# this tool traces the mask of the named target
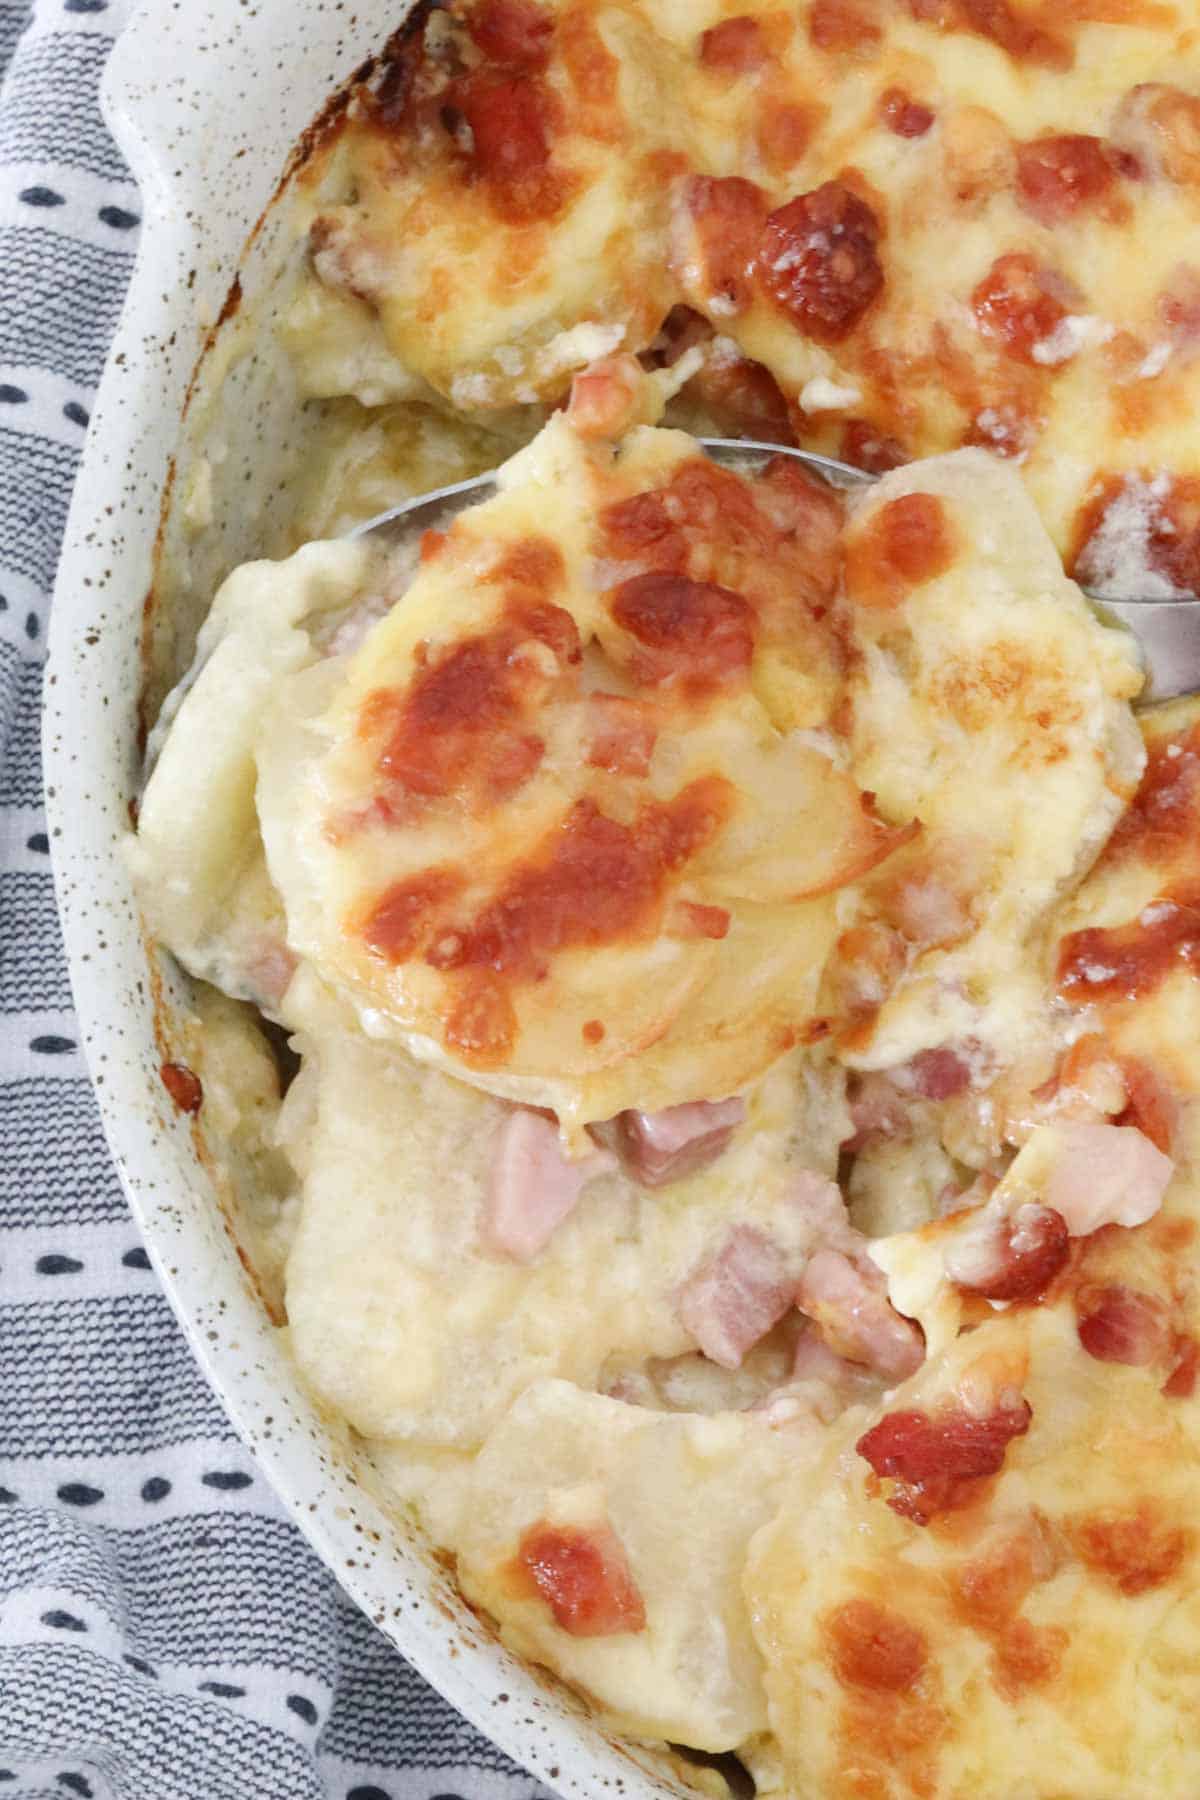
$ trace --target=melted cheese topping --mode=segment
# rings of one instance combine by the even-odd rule
[[[290,1344],[308,1387],[370,1442],[390,1483],[415,1501],[512,1648],[562,1673],[623,1729],[745,1756],[765,1792],[837,1800],[1004,1800],[1054,1779],[1062,1800],[1188,1791],[1198,1775],[1186,1719],[1195,1680],[1196,1301],[1190,1276],[1200,1152],[1200,953],[1191,936],[1200,822],[1200,705],[1147,715],[1145,757],[1127,704],[1138,683],[1130,648],[1087,611],[1012,474],[972,450],[897,472],[846,505],[775,467],[744,477],[708,467],[680,434],[639,427],[617,445],[579,439],[568,414],[503,470],[495,494],[413,558],[337,543],[238,571],[218,595],[193,674],[171,705],[132,853],[152,928],[193,970],[285,1022],[303,1056],[278,1131],[299,1188],[283,1283]],[[1080,1105],[1174,1166],[1163,1210],[1131,1206],[1144,1223],[1034,1239],[1045,1277],[970,1285],[947,1259],[998,1209],[1046,1208]],[[722,1153],[653,1188],[614,1120],[592,1139],[579,1128],[623,1112],[738,1095]],[[535,1175],[502,1163],[514,1119],[554,1132],[512,1099],[553,1107],[568,1139],[567,1199],[536,1244],[499,1241],[497,1206],[537,1199]],[[512,1028],[499,1046],[478,1023],[498,989]],[[829,1178],[852,1157],[848,1188],[857,1239]]]
[[[951,1511],[924,1527],[889,1508],[888,1489],[856,1449],[879,1418],[865,1407],[847,1412],[777,1518],[755,1539],[745,1585],[766,1660],[771,1727],[784,1752],[778,1791],[843,1799],[868,1793],[892,1800],[935,1794],[942,1800],[1003,1800],[1019,1792],[1085,1800],[1106,1792],[1139,1797],[1191,1790],[1200,1774],[1200,1746],[1182,1725],[1200,1698],[1194,1648],[1200,1628],[1193,1497],[1198,1472],[1195,1403],[1161,1395],[1162,1372],[1095,1361],[1080,1346],[1073,1310],[1067,1303],[1022,1311],[962,1338],[893,1402],[892,1417],[963,1418],[1006,1382],[1026,1398],[1032,1418]]]
[[[1191,422],[1198,404],[1197,273],[1185,254],[1200,212],[1200,52],[1187,10],[1160,0],[1071,6],[904,0],[807,0],[796,9],[652,0],[466,0],[449,12],[419,13],[390,52],[381,79],[307,178],[312,272],[289,331],[310,392],[353,392],[373,404],[418,378],[462,410],[554,399],[576,367],[615,347],[671,357],[682,342],[708,338],[708,362],[689,390],[700,414],[763,437],[789,434],[874,469],[968,442],[1016,461],[1059,548],[1078,558],[1084,580],[1115,593],[1146,582],[1164,592],[1195,586],[1200,559]]]
[[[894,472],[858,503],[848,538],[847,587],[855,606],[851,749],[854,771],[888,817],[916,817],[922,825],[921,865],[948,873],[959,869],[970,893],[969,914],[949,944],[915,945],[902,977],[881,1009],[854,1034],[851,1057],[864,1067],[890,1067],[946,1041],[970,1046],[976,1059],[1011,1060],[1018,1044],[1044,1033],[1041,977],[1028,943],[1059,895],[1079,881],[1131,797],[1143,760],[1137,729],[1124,706],[1140,685],[1123,636],[1100,632],[1038,525],[1035,509],[1001,468],[979,450],[937,464]],[[895,910],[897,885],[909,878],[903,860],[878,872],[881,914]]]
[[[287,905],[291,945],[355,998],[367,1024],[499,1093],[553,1106],[563,1119],[603,1119],[632,1103],[650,1107],[726,1093],[745,1084],[788,1048],[813,1014],[819,979],[837,928],[832,890],[890,847],[893,835],[865,811],[858,786],[811,730],[826,723],[839,690],[836,649],[822,607],[783,602],[790,567],[824,556],[826,603],[835,572],[836,507],[805,484],[754,489],[698,460],[686,438],[635,432],[615,464],[607,450],[591,455],[561,420],[504,471],[498,496],[462,517],[395,607],[348,661],[312,668],[280,688],[259,748],[259,802],[270,869]],[[754,691],[759,679],[807,729],[781,732]],[[810,543],[810,507],[824,545]]]

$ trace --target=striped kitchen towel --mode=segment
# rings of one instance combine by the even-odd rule
[[[107,1153],[77,1042],[50,873],[38,751],[41,669],[49,599],[68,501],[91,402],[134,259],[140,204],[98,110],[98,80],[127,5],[115,0],[0,0],[0,869],[0,1799],[191,1800],[529,1800],[537,1786],[436,1697],[344,1597],[283,1514],[195,1368],[135,1232]]]

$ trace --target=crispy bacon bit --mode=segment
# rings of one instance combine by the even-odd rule
[[[883,1274],[865,1258],[855,1261],[841,1251],[821,1248],[810,1259],[798,1285],[796,1305],[810,1319],[824,1342],[842,1358],[865,1366],[891,1384],[913,1375],[924,1361],[924,1340],[919,1328],[891,1307]]]
[[[828,53],[847,52],[861,55],[872,53],[882,37],[880,27],[867,8],[856,0],[812,0],[808,24],[809,38],[815,47]]]
[[[447,89],[447,99],[464,118],[471,131],[469,159],[472,170],[481,179],[493,210],[503,220],[519,225],[552,218],[560,212],[568,195],[569,181],[551,165],[551,142],[554,107],[552,97],[536,75],[491,76],[475,71]]]
[[[602,359],[576,375],[573,379],[567,413],[568,421],[578,436],[587,439],[605,439],[618,437],[637,421],[646,385],[646,378],[636,359],[626,352]]]
[[[654,712],[645,702],[597,690],[587,696],[588,745],[587,760],[590,766],[602,768],[611,773],[640,777],[647,775],[658,732]]]
[[[674,683],[693,696],[745,677],[753,655],[755,614],[742,596],[723,587],[682,576],[654,572],[634,577],[622,584],[610,598],[611,616],[645,648],[633,656],[630,667],[634,680],[647,685]]]
[[[678,234],[681,240],[678,270],[693,301],[722,320],[742,313],[753,299],[753,270],[768,209],[765,193],[753,183],[740,177],[691,176],[684,186]]]
[[[480,969],[511,980],[539,979],[553,955],[562,950],[643,935],[657,924],[668,880],[715,837],[728,815],[730,787],[720,776],[695,780],[667,802],[647,801],[628,826],[605,816],[590,798],[577,801],[523,867],[518,867],[471,923],[450,930],[427,952],[427,961],[441,969]]]
[[[535,0],[481,0],[468,17],[468,30],[474,43],[489,60],[515,68],[539,68],[548,60],[554,25],[552,18]]]
[[[1043,136],[1017,147],[1017,193],[1023,207],[1043,224],[1053,226],[1098,203],[1109,194],[1118,176],[1117,159],[1100,138],[1080,133]]]
[[[691,1175],[716,1160],[725,1151],[736,1127],[744,1121],[746,1111],[744,1101],[738,1095],[725,1100],[683,1103],[652,1114],[631,1110],[617,1116],[617,1145],[626,1170],[643,1186],[657,1188]]]
[[[517,1107],[502,1121],[496,1136],[481,1236],[486,1249],[524,1265],[535,1260],[574,1208],[587,1181],[615,1166],[613,1157],[601,1149],[573,1161],[564,1155],[556,1122],[531,1109]]]
[[[938,576],[951,566],[957,552],[955,536],[940,496],[924,493],[909,493],[893,499],[871,513],[865,525],[850,536],[845,549],[845,580],[852,601],[872,607],[889,608],[901,604],[912,588]]]
[[[1163,1303],[1155,1297],[1121,1284],[1106,1286],[1087,1284],[1077,1290],[1075,1298],[1078,1337],[1086,1352],[1096,1360],[1135,1367],[1146,1367],[1158,1360],[1167,1349],[1168,1335]]]
[[[608,550],[617,559],[637,559],[662,572],[684,572],[694,548],[710,562],[713,549],[748,557],[767,554],[781,546],[781,533],[758,501],[775,488],[768,469],[760,480],[758,495],[740,477],[700,457],[683,463],[663,487],[634,495],[608,506],[600,516]],[[805,544],[812,555],[825,548]],[[830,535],[836,537],[836,522]]]
[[[998,258],[971,294],[971,304],[980,333],[997,341],[1005,352],[1017,360],[1037,366],[1034,347],[1049,338],[1067,316],[1067,310],[1054,290],[1058,284],[1051,273],[1026,252],[1010,252]]]
[[[738,15],[724,20],[702,33],[699,44],[699,59],[702,67],[717,73],[732,75],[754,73],[770,59],[760,23],[753,15]]]
[[[996,1302],[1031,1302],[1041,1297],[1069,1260],[1069,1233],[1065,1219],[1054,1209],[1031,1203],[1018,1207],[1012,1216],[984,1223],[978,1240],[969,1239],[946,1256],[946,1274],[959,1286]]]
[[[896,1694],[912,1689],[924,1672],[928,1657],[924,1635],[895,1612],[861,1596],[839,1606],[822,1623],[829,1660],[840,1683],[877,1694]]]
[[[1200,973],[1200,894],[1186,890],[1174,897],[1164,896],[1143,909],[1137,917],[1126,924],[1109,928],[1091,927],[1066,935],[1060,947],[1057,972],[1058,992],[1078,1005],[1129,1001],[1153,992],[1172,971],[1182,968],[1194,976]]]
[[[909,459],[900,443],[865,420],[855,419],[847,422],[842,432],[840,454],[842,459],[869,473],[881,474],[902,465]]]
[[[1194,1549],[1194,1534],[1189,1529],[1167,1523],[1153,1501],[1145,1500],[1130,1513],[1099,1512],[1075,1521],[1072,1535],[1079,1555],[1088,1566],[1111,1582],[1122,1594],[1132,1597],[1159,1587],[1175,1577]]]
[[[375,763],[392,796],[420,805],[460,790],[478,806],[489,806],[511,794],[537,766],[545,746],[525,728],[525,718],[553,688],[575,689],[582,652],[572,615],[552,605],[512,603],[492,631],[458,642],[420,666],[406,688],[376,690],[364,701],[357,724],[360,737],[381,741]],[[515,565],[509,575],[519,587],[528,584],[529,567],[520,575]]]
[[[914,1409],[887,1414],[857,1442],[856,1449],[876,1473],[897,1483],[887,1505],[902,1516],[923,1527],[939,1513],[958,1509],[972,1502],[979,1481],[1000,1472],[1009,1442],[1028,1431],[1033,1414],[1025,1400],[1004,1403],[985,1416],[951,1404],[932,1414]]]
[[[645,1607],[622,1544],[608,1523],[588,1527],[558,1526],[543,1521],[527,1530],[520,1540],[517,1563],[551,1611],[558,1628],[576,1637],[595,1637],[642,1632],[646,1627]]]
[[[889,87],[880,96],[878,103],[879,116],[888,129],[898,136],[907,139],[919,138],[927,133],[934,123],[935,114],[928,106],[916,101],[901,88]]]
[[[954,1097],[966,1091],[972,1081],[970,1064],[951,1047],[942,1046],[919,1052],[906,1064],[892,1072],[898,1084],[925,1099],[940,1101]]]
[[[725,1368],[738,1368],[747,1352],[781,1319],[791,1306],[794,1287],[779,1247],[756,1227],[738,1224],[732,1228],[721,1250],[691,1273],[678,1292],[676,1308],[680,1322],[707,1358]]]
[[[187,1114],[197,1114],[203,1102],[203,1088],[199,1077],[185,1064],[168,1061],[162,1064],[159,1072],[162,1083],[177,1109]]]
[[[841,182],[834,179],[778,208],[766,221],[758,259],[758,278],[772,301],[787,314],[802,333],[824,344],[839,342],[857,327],[885,284],[878,252],[880,222],[870,206]]]
[[[359,934],[370,949],[393,965],[408,961],[432,932],[437,911],[458,896],[466,883],[461,871],[446,867],[431,869],[390,885],[369,907],[357,928]]]

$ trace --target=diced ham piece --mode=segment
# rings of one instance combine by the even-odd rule
[[[859,1249],[865,1241],[850,1225],[844,1199],[837,1183],[828,1177],[813,1171],[801,1169],[793,1174],[787,1193],[788,1203],[801,1214],[807,1224],[812,1239],[829,1246],[853,1250]]]
[[[520,1541],[517,1562],[551,1612],[559,1628],[576,1637],[595,1637],[640,1632],[646,1628],[645,1606],[619,1538],[605,1521],[588,1527],[555,1525],[544,1520],[526,1530]]]
[[[655,1188],[677,1180],[709,1164],[726,1149],[734,1129],[745,1119],[745,1103],[739,1096],[724,1100],[685,1103],[652,1113],[631,1110],[620,1114],[617,1121],[617,1142],[623,1162],[630,1174],[644,1186]]]
[[[245,980],[256,1002],[266,1010],[273,1010],[278,1007],[297,970],[299,959],[286,943],[278,938],[264,934],[255,944],[244,966]]]
[[[1162,1153],[1143,1132],[1129,1126],[1070,1122],[1059,1127],[1063,1151],[1049,1178],[1044,1197],[1046,1204],[1062,1215],[1072,1236],[1085,1236],[1110,1223],[1133,1228],[1146,1222],[1158,1211],[1175,1167],[1171,1159]]]
[[[900,1382],[917,1371],[924,1359],[924,1343],[919,1329],[890,1306],[883,1274],[835,1249],[820,1249],[810,1258],[798,1287],[796,1304],[813,1322],[822,1339],[837,1355],[867,1367],[889,1382]]]
[[[575,1207],[584,1184],[594,1176],[615,1167],[615,1159],[602,1149],[574,1161],[565,1157],[555,1122],[528,1108],[515,1108],[504,1120],[497,1132],[481,1236],[486,1249],[517,1262],[528,1263],[536,1259],[557,1229]]]
[[[853,1078],[848,1104],[854,1132],[844,1147],[854,1153],[869,1143],[900,1135],[909,1125],[910,1108],[889,1075],[880,1071],[869,1071]]]
[[[738,1368],[746,1354],[790,1309],[795,1289],[794,1277],[789,1276],[782,1252],[765,1234],[749,1224],[732,1228],[722,1248],[688,1277],[678,1292],[676,1306],[679,1320],[707,1358],[725,1368]]]
[[[908,1063],[897,1068],[894,1073],[897,1084],[926,1099],[940,1101],[962,1093],[971,1085],[971,1067],[964,1057],[947,1045],[918,1052]]]
[[[996,1302],[1032,1301],[1042,1295],[1067,1262],[1069,1255],[1069,1231],[1060,1212],[1031,1202],[1017,1208],[1011,1216],[984,1218],[948,1252],[944,1263],[948,1277],[958,1285]]]

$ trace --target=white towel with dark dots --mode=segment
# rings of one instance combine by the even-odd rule
[[[529,1800],[537,1785],[471,1729],[418,1678],[341,1592],[293,1527],[231,1430],[191,1359],[139,1241],[109,1159],[79,1051],[52,890],[38,753],[39,696],[48,603],[68,500],[92,399],[132,265],[140,204],[98,111],[98,81],[128,0],[0,0],[0,954],[0,1800],[447,1800]]]

